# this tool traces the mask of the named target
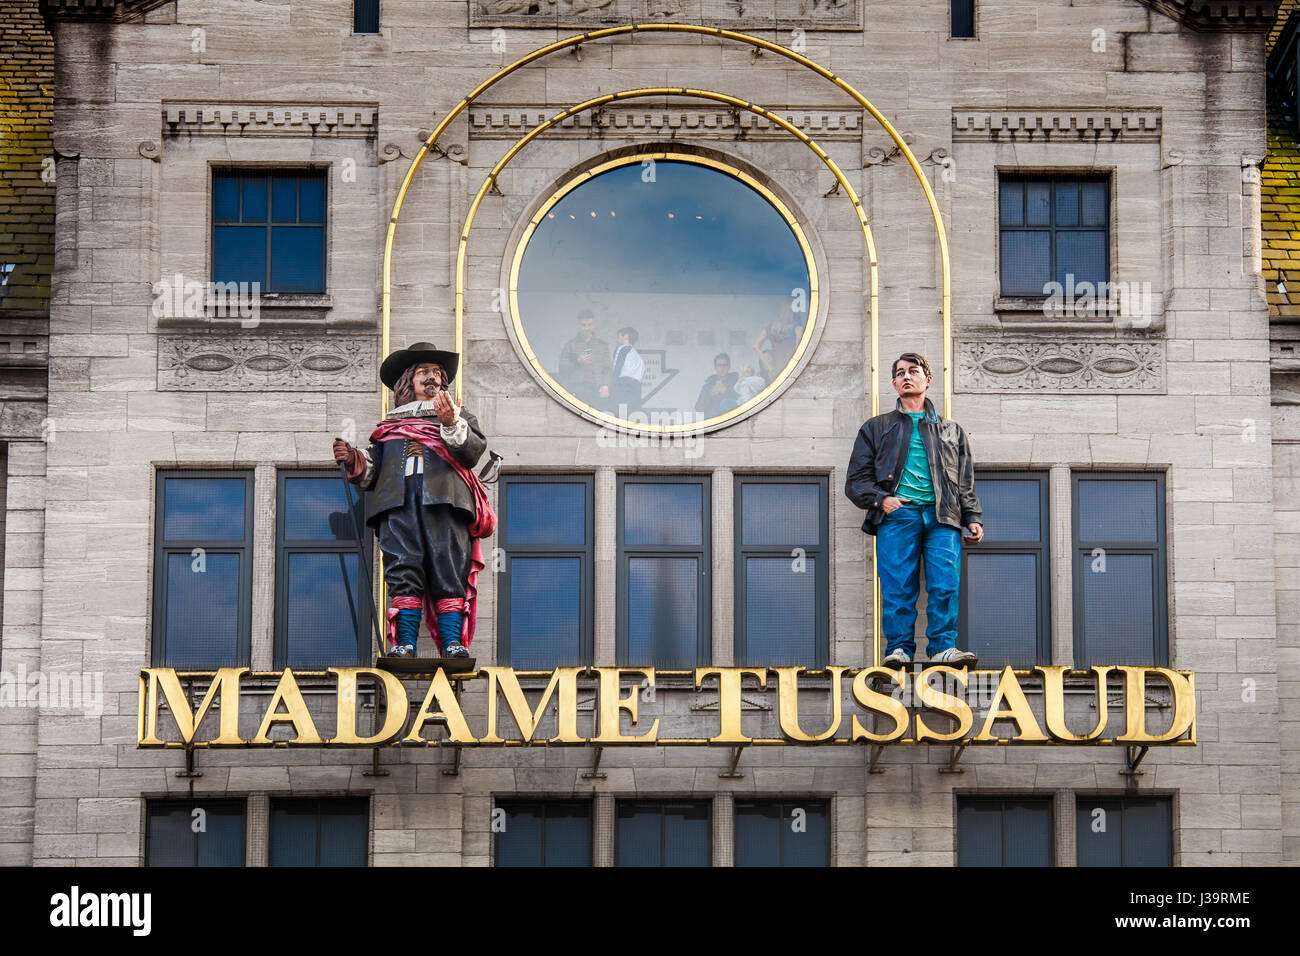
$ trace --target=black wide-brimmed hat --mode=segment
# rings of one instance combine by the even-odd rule
[[[436,364],[442,367],[449,383],[454,380],[458,368],[459,358],[457,353],[439,350],[430,342],[416,342],[407,348],[394,351],[382,363],[380,373],[381,380],[390,390],[395,388],[397,381],[406,370],[413,365],[428,363]]]

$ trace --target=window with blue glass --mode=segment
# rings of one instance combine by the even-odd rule
[[[829,804],[824,800],[780,801],[738,801],[734,804],[735,863],[736,867],[826,867],[830,865]]]
[[[249,664],[250,660],[253,508],[253,477],[251,472],[217,471],[159,472],[156,496],[152,661],[155,666],[202,669]]]
[[[380,0],[354,0],[353,23],[353,33],[360,34],[373,34],[379,32]]]
[[[1105,177],[1062,177],[1002,175],[999,186],[999,199],[1001,292],[1003,296],[1048,296],[1050,282],[1060,283],[1062,289],[1076,288],[1082,283],[1096,283],[1109,281],[1109,183]]]
[[[148,867],[241,867],[245,860],[245,807],[242,801],[220,800],[174,801],[170,800],[149,800],[146,809],[145,862]]]
[[[667,670],[688,670],[711,661],[710,632],[710,486],[708,477],[618,477],[618,662],[631,666],[651,666]]]
[[[738,476],[735,480],[735,622],[736,662],[748,666],[804,665],[823,668],[829,661],[828,483],[826,477]]]
[[[325,293],[326,205],[326,178],[323,170],[300,169],[261,172],[248,170],[218,170],[213,173],[212,282],[259,283],[261,293]]]
[[[959,633],[965,636],[968,648],[979,657],[981,667],[1000,668],[1009,665],[1019,668],[1051,662],[1048,490],[1047,473],[1017,472],[977,472],[976,489],[983,511],[985,537],[978,547],[963,548]]]
[[[365,867],[368,855],[369,807],[366,798],[335,799],[274,799],[270,801],[269,828],[269,865],[275,867]]]
[[[1165,498],[1165,479],[1161,473],[1093,473],[1075,473],[1072,477],[1074,552],[1074,666],[1083,667],[1101,664],[1168,666]]]
[[[501,867],[586,867],[592,865],[592,803],[588,800],[565,801],[553,800],[513,800],[497,802],[496,808],[501,814],[501,828],[494,831],[495,865]]]
[[[500,485],[499,543],[504,555],[498,604],[498,662],[522,669],[541,669],[590,663],[593,658],[592,624],[594,545],[594,481],[592,476],[510,476],[503,476]]]
[[[959,866],[1026,867],[1052,866],[1052,806],[1050,798],[959,797],[957,801],[957,854]]]
[[[1169,797],[1130,798],[1126,797],[1089,797],[1079,796],[1076,807],[1076,837],[1078,866],[1172,867],[1172,807]]]
[[[362,496],[354,494],[352,512],[348,510],[345,489],[337,472],[281,472],[278,476],[277,503],[276,598],[274,657],[276,667],[323,667],[369,663],[372,636],[371,605],[358,555],[357,528],[363,518]],[[374,536],[366,533],[362,544],[369,556]]]
[[[711,865],[711,801],[640,801],[622,800],[616,802],[616,831],[615,850],[617,866],[661,867],[706,867]]]
[[[975,0],[950,0],[950,34],[952,38],[975,38],[975,12],[976,4]]]

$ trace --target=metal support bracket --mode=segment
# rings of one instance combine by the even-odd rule
[[[740,745],[732,748],[731,758],[729,768],[726,772],[719,773],[719,779],[744,779],[744,774],[738,771],[738,765],[745,745]]]
[[[1133,745],[1126,745],[1126,769],[1120,771],[1121,775],[1134,777],[1143,775],[1143,772],[1138,769],[1149,750],[1149,746]]]
[[[362,772],[364,777],[378,777],[389,776],[390,772],[381,768],[379,758],[379,752],[380,748],[376,747],[372,749],[372,764],[371,769]]]
[[[885,748],[885,744],[872,744],[870,751],[870,757],[868,769],[868,773],[873,774],[881,774],[885,772],[886,768],[877,766],[880,759],[884,752]]]
[[[454,758],[451,768],[443,768],[441,772],[446,776],[458,776],[460,771],[461,761],[461,757],[463,748],[459,745],[449,745],[453,748]]]
[[[179,778],[198,778],[203,776],[202,772],[195,769],[195,748],[186,746],[185,751],[185,769],[176,771],[175,776]]]
[[[591,769],[580,774],[582,779],[607,779],[607,774],[599,770],[599,768],[604,749],[602,745],[595,745],[593,761]]]
[[[949,762],[946,768],[940,768],[938,773],[964,773],[964,769],[957,766],[959,761],[967,746],[967,742],[964,741],[952,747]]]

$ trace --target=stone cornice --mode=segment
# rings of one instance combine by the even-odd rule
[[[621,133],[687,134],[693,138],[746,139],[786,139],[790,134],[765,118],[747,111],[696,105],[652,105],[631,103],[613,105],[568,117],[544,135],[560,138],[591,138],[592,134],[617,136]],[[511,104],[471,105],[469,112],[470,137],[477,139],[518,139],[527,131],[555,115],[559,108]],[[810,107],[776,107],[763,105],[816,140],[860,140],[863,126],[861,111]]]
[[[377,134],[378,108],[376,104],[241,104],[235,103],[165,102],[162,109],[164,135],[249,135],[367,137]]]
[[[963,107],[952,110],[952,137],[954,142],[1077,142],[1114,141],[1159,143],[1163,117],[1159,107],[1145,108],[995,108]]]
[[[1260,32],[1270,29],[1276,17],[1281,0],[1193,0],[1139,0],[1146,6],[1194,30],[1229,32]]]
[[[166,4],[172,0],[40,0],[40,11],[48,24],[56,20],[88,20],[118,22],[139,18],[149,11]]]

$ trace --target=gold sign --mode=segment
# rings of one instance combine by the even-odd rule
[[[385,670],[356,667],[329,668],[326,672],[251,674],[248,668],[223,668],[214,672],[181,672],[168,668],[144,668],[139,676],[137,744],[140,748],[293,746],[298,747],[371,747],[398,744],[437,746],[578,745],[915,744],[1195,744],[1194,674],[1157,667],[1095,666],[1083,672],[1059,666],[1037,666],[1028,671],[969,671],[935,664],[915,671],[836,666],[812,673],[801,667],[752,668],[704,667],[694,671],[694,690],[707,698],[690,709],[716,715],[715,736],[674,739],[661,735],[661,723],[669,714],[642,718],[640,703],[655,700],[655,669],[626,667],[557,667],[533,705],[513,668],[488,666],[464,675],[435,670],[407,730],[412,701],[402,680]],[[246,720],[258,722],[252,737],[240,735],[241,687],[246,678],[276,681],[266,705]],[[333,695],[334,736],[322,737],[298,680],[310,676],[312,693]],[[765,698],[768,689],[775,689],[778,737],[747,736],[743,725],[764,717],[751,701]],[[459,685],[486,680],[486,718],[472,727],[460,703]],[[1114,678],[1122,695],[1123,732],[1106,736],[1111,718],[1108,684]],[[358,731],[358,700],[373,693],[376,725],[367,736]],[[1086,718],[1066,719],[1067,687],[1085,704]],[[1149,717],[1148,690],[1167,687],[1168,701]],[[589,735],[579,730],[580,701],[593,726]],[[165,705],[170,721],[160,737],[159,710]],[[430,739],[430,725],[445,728],[445,737]],[[855,709],[845,714],[846,685]],[[544,722],[554,734],[538,733]],[[206,687],[201,698],[190,689]],[[1152,731],[1149,719],[1163,726]]]

